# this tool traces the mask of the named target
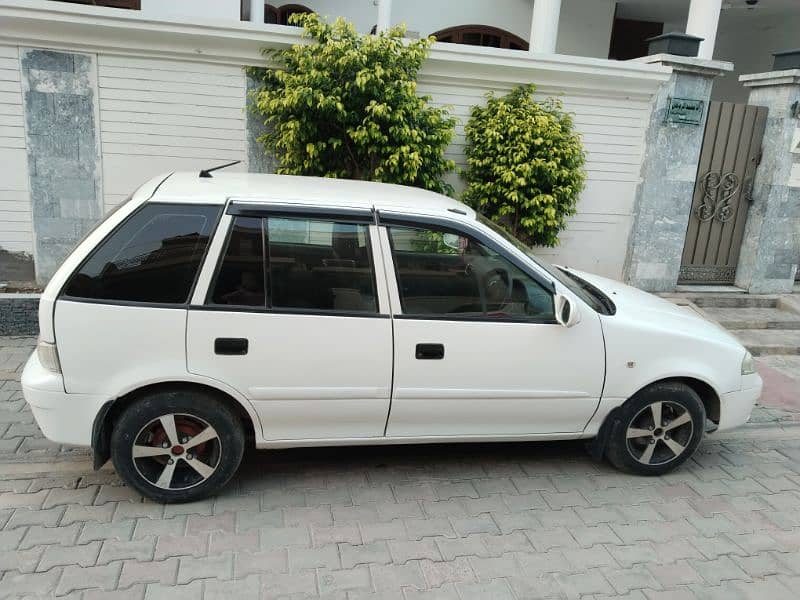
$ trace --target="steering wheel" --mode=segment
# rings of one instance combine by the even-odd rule
[[[512,287],[511,278],[508,272],[502,268],[494,268],[486,272],[483,277],[483,287],[487,309],[491,305],[499,307],[507,304],[511,301]]]

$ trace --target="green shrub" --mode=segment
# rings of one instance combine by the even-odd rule
[[[433,39],[404,42],[405,28],[397,27],[378,35],[359,35],[352,24],[338,18],[332,25],[312,13],[292,15],[293,24],[303,25],[305,35],[314,41],[279,51],[264,51],[279,63],[276,69],[249,69],[248,74],[260,81],[261,87],[253,93],[254,111],[263,117],[269,131],[258,140],[280,161],[279,173],[370,180],[411,185],[439,192],[452,193],[452,187],[443,181],[443,176],[455,168],[454,162],[444,158],[444,151],[451,140],[455,123],[446,110],[429,106],[430,97],[417,95],[416,77]]]
[[[473,107],[470,119],[465,129],[467,140],[467,187],[463,195],[464,201],[526,242],[534,245],[557,246],[559,232],[566,227],[566,217],[575,213],[577,200],[585,182],[585,156],[579,135],[575,133],[570,115],[564,112],[561,103],[553,98],[540,103],[533,99],[534,85],[519,86],[501,98],[489,93],[486,105]]]

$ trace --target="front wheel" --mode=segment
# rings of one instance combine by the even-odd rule
[[[169,503],[195,501],[215,493],[226,484],[238,468],[244,449],[244,434],[240,420],[226,405],[210,395],[192,390],[178,390],[152,393],[138,399],[125,409],[114,424],[111,440],[111,457],[117,473],[132,487],[145,496],[155,501]]]
[[[659,475],[669,472],[691,457],[702,439],[706,416],[704,406],[697,393],[685,384],[678,382],[665,382],[653,385],[639,392],[625,403],[613,418],[606,454],[610,462],[621,470],[644,475]]]

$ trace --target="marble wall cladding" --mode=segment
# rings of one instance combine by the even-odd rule
[[[634,219],[624,274],[627,283],[649,291],[657,292],[674,290],[678,277],[705,125],[707,108],[699,125],[666,123],[666,115],[670,97],[698,99],[705,101],[706,107],[712,90],[713,75],[685,72],[676,69],[668,83],[663,86],[655,98],[653,112],[646,135],[644,156],[639,187],[634,212]]]
[[[278,165],[277,161],[274,156],[266,152],[263,145],[258,140],[267,130],[267,126],[263,123],[263,118],[253,112],[252,108],[253,102],[251,95],[257,88],[257,82],[252,78],[248,76],[246,80],[247,91],[246,124],[247,149],[248,165],[248,172],[259,173],[275,173],[277,169]]]
[[[29,176],[34,238],[34,251],[37,282],[46,281],[76,244],[102,215],[101,203],[100,156],[96,124],[96,66],[94,56],[37,49],[22,49],[21,54],[21,73],[26,129]]]
[[[792,150],[798,122],[791,110],[791,104],[800,101],[800,81],[792,84],[755,87],[751,89],[749,104],[769,107],[769,114],[762,147],[762,159],[755,176],[751,207],[748,215],[735,284],[753,293],[791,293],[800,260],[800,188],[793,183],[798,156]]]

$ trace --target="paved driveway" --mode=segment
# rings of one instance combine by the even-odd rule
[[[588,459],[578,443],[473,445],[298,450],[249,453],[239,475],[220,497],[199,503],[166,506],[145,501],[121,484],[109,466],[97,473],[89,470],[86,453],[62,448],[41,439],[18,393],[18,363],[30,348],[31,340],[6,340],[0,344],[0,374],[6,379],[0,388],[0,597],[139,598],[285,598],[375,599],[682,598],[798,598],[800,586],[800,426],[794,424],[794,414],[776,408],[759,410],[755,419],[764,422],[704,443],[693,460],[677,472],[659,479],[627,476]]]

